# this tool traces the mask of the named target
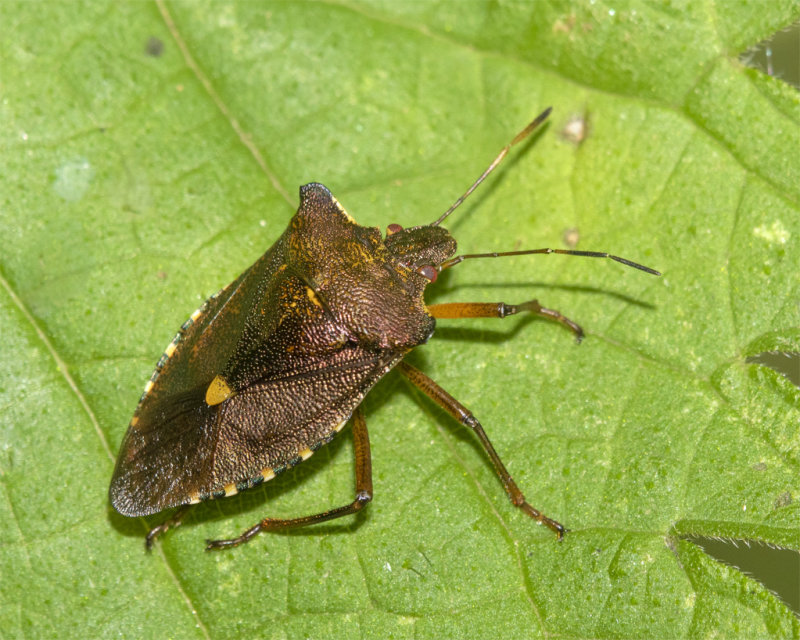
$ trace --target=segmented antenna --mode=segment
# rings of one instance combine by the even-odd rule
[[[513,139],[498,155],[481,175],[469,188],[464,194],[453,203],[450,208],[446,211],[434,222],[429,226],[437,226],[451,214],[477,187],[500,163],[505,157],[513,146],[522,141],[546,119],[552,111],[552,107],[548,107],[520,132]]]
[[[608,258],[622,264],[657,276],[662,275],[658,271],[625,258],[603,252],[543,248],[541,249],[473,254],[466,254],[454,257],[446,261],[437,267],[438,271],[451,267],[467,259],[488,258],[537,254],[559,254],[585,257]],[[487,168],[462,196],[457,199],[450,208],[446,211],[434,222],[429,226],[437,226],[451,214],[503,160],[513,146],[526,139],[551,113],[553,107],[548,107],[520,132],[513,139],[509,144],[505,146]]]

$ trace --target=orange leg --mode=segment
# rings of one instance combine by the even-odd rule
[[[558,522],[549,518],[529,504],[504,465],[487,436],[482,426],[472,413],[430,378],[415,367],[401,361],[397,368],[418,388],[446,411],[464,425],[470,427],[474,432],[490,458],[508,496],[512,503],[538,522],[545,525],[556,533],[557,537],[561,539],[566,531],[565,527]]]
[[[428,306],[428,311],[437,319],[490,318],[502,318],[522,312],[527,311],[539,316],[553,320],[562,324],[571,330],[575,335],[578,342],[582,340],[584,334],[582,328],[577,324],[557,311],[541,306],[537,300],[532,300],[516,305],[509,305],[503,302],[493,303],[453,303],[433,304]]]

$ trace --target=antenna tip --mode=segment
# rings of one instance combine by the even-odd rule
[[[552,111],[552,106],[549,106],[534,119],[530,126],[531,129],[537,126],[543,122],[549,116]]]
[[[505,151],[510,147],[515,145],[523,140],[546,119],[552,111],[552,107],[548,107],[528,124],[526,128],[519,133],[517,135],[508,146]]]

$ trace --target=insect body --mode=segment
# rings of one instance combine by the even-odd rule
[[[425,305],[423,292],[441,270],[470,258],[554,252],[610,258],[652,273],[648,268],[608,254],[550,249],[456,256],[456,241],[439,224],[482,181],[514,145],[548,116],[548,109],[506,147],[476,183],[437,222],[407,229],[391,224],[385,237],[378,229],[358,225],[324,186],[313,182],[300,188],[300,207],[282,236],[257,262],[193,314],[164,353],[143,394],[124,438],[110,487],[111,504],[123,515],[142,516],[181,506],[176,514],[147,535],[148,548],[158,534],[179,524],[187,506],[208,499],[229,496],[259,484],[308,458],[353,419],[357,494],[351,504],[313,515],[290,519],[265,519],[235,539],[210,541],[207,549],[230,547],[246,541],[263,530],[303,526],[354,513],[372,499],[371,463],[366,425],[359,405],[371,387],[396,365],[411,382],[474,432],[487,452],[512,502],[562,537],[565,528],[529,505],[511,478],[475,416],[426,375],[402,361],[406,353],[431,338],[436,318],[503,317],[526,310],[559,321],[581,338],[581,328],[557,312],[541,307],[536,300],[513,306],[502,303],[464,303]]]

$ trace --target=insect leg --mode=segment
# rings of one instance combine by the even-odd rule
[[[223,549],[232,547],[247,542],[255,536],[264,531],[296,528],[319,523],[355,513],[359,511],[372,500],[373,492],[371,458],[369,438],[365,420],[360,406],[353,412],[353,427],[356,481],[356,492],[355,499],[350,504],[312,515],[290,519],[282,519],[266,518],[234,539],[208,540],[206,550]]]
[[[147,550],[151,549],[157,537],[171,528],[177,528],[181,524],[184,517],[187,512],[192,505],[187,504],[182,506],[168,519],[161,524],[151,529],[148,533],[145,539],[145,545]]]
[[[553,320],[562,324],[572,331],[575,335],[577,342],[581,341],[584,335],[581,327],[576,323],[555,310],[543,307],[535,299],[516,305],[510,305],[502,302],[496,303],[451,303],[433,304],[428,306],[428,310],[436,319],[491,318],[502,318],[525,311],[530,312],[536,315]]]
[[[477,436],[492,462],[496,472],[502,483],[512,503],[538,522],[545,525],[557,534],[558,539],[561,539],[566,531],[565,527],[556,521],[549,518],[529,504],[509,473],[488,438],[482,426],[472,413],[429,377],[414,367],[401,361],[398,368],[413,384],[440,406],[463,424],[471,428]]]

